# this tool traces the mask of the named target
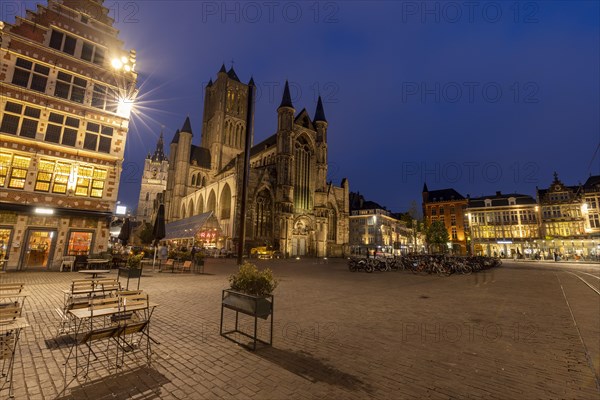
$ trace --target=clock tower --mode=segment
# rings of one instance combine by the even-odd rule
[[[154,154],[146,156],[142,177],[141,188],[137,209],[137,217],[138,221],[152,223],[154,218],[154,213],[159,204],[163,202],[163,192],[166,188],[168,168],[168,159],[164,153],[164,148],[163,133],[161,132]]]

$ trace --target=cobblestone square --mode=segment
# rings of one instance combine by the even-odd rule
[[[145,272],[140,285],[159,306],[154,311],[150,333],[161,344],[154,344],[151,366],[141,357],[131,358],[118,373],[101,362],[92,364],[88,378],[73,379],[70,366],[65,376],[64,364],[73,340],[67,335],[57,335],[58,309],[62,306],[62,292],[72,280],[82,278],[78,273],[32,272],[1,274],[1,282],[25,282],[28,295],[24,313],[31,326],[24,330],[15,362],[15,399],[389,399],[416,398],[447,399],[531,399],[535,398],[588,399],[600,397],[598,382],[600,359],[599,296],[577,277],[584,277],[598,289],[598,266],[558,267],[552,264],[505,263],[500,269],[479,274],[445,277],[416,275],[406,272],[350,273],[344,260],[259,260],[259,267],[269,266],[281,282],[275,293],[273,347],[260,346],[254,353],[219,336],[221,290],[228,287],[227,276],[236,270],[235,260],[209,259],[203,275]],[[268,324],[260,320],[260,335],[268,335]],[[252,320],[241,318],[244,329],[250,329]],[[225,322],[234,324],[230,313]],[[7,390],[3,389],[0,398],[6,398]]]

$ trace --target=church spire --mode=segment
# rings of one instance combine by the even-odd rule
[[[313,122],[327,122],[324,112],[321,96],[319,94],[317,106]]]
[[[286,80],[281,104],[280,104],[279,108],[286,107],[294,108],[292,102],[289,87],[288,81]]]
[[[155,151],[152,157],[152,161],[161,162],[166,159],[164,152],[164,141],[163,132],[161,129],[161,133],[158,141],[156,147]]]
[[[191,127],[191,125],[190,121],[189,116],[187,116],[183,126],[181,129],[181,132],[187,132],[193,135]]]

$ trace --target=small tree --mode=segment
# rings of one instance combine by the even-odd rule
[[[446,244],[449,240],[449,235],[445,226],[441,221],[434,221],[427,227],[426,232],[426,239],[429,246],[435,246],[441,252],[446,252]]]
[[[141,240],[142,244],[148,245],[152,243],[153,241],[153,226],[149,223],[145,223],[139,234],[140,242]]]

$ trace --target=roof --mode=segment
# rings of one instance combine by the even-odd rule
[[[537,204],[536,200],[532,196],[521,194],[514,193],[512,194],[502,194],[496,193],[495,195],[485,196],[474,198],[469,199],[468,207],[473,208],[481,207],[485,207],[485,200],[491,200],[491,207],[508,206],[509,204],[509,198],[515,198],[515,205],[533,205]]]
[[[302,109],[299,114],[295,117],[294,122],[294,123],[302,126],[308,129],[315,130],[315,128],[308,113],[306,109]]]
[[[191,124],[189,117],[190,116],[187,116],[183,126],[181,130],[181,132],[187,132],[192,134],[193,135],[192,131]]]
[[[456,200],[465,200],[464,196],[463,196],[455,190],[451,188],[445,189],[428,191],[428,203],[431,202],[451,201]]]
[[[180,136],[180,132],[178,128],[171,142],[171,144],[176,143],[180,142],[179,141]]]
[[[314,118],[314,122],[327,122],[324,112],[321,96],[319,94],[317,106]]]
[[[168,223],[165,227],[166,235],[164,239],[169,240],[175,239],[192,238],[196,236],[201,231],[211,229],[216,229],[219,234],[221,232],[219,224],[217,219],[212,211]]]
[[[596,191],[600,190],[600,175],[595,175],[597,176],[590,176],[586,181],[583,186],[586,191],[596,190]]]
[[[233,68],[232,66],[227,73],[227,74],[229,78],[238,82],[240,82],[239,78],[238,77]]]
[[[288,107],[293,108],[289,86],[288,81],[286,80],[284,88],[284,92],[282,97],[282,101],[279,107],[279,108],[284,107]]]
[[[194,160],[198,166],[203,168],[210,169],[211,167],[211,159],[210,150],[206,148],[193,145],[191,145],[190,156],[190,164],[192,164]]]
[[[251,157],[265,150],[266,149],[276,145],[277,141],[277,136],[278,135],[274,134],[273,135],[265,139],[259,143],[253,146],[250,150],[250,155]]]

